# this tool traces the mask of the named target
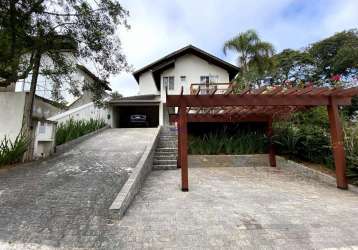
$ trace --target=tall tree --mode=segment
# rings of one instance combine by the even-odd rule
[[[329,83],[333,85],[338,79],[341,82],[352,82],[352,79],[357,79],[358,75],[358,29],[351,29],[351,30],[339,32],[332,36],[312,44],[308,49],[308,53],[312,56],[316,66],[315,75],[315,80],[324,83]]]
[[[26,106],[26,118],[23,125],[31,132],[32,108],[37,85],[38,74],[42,74],[51,78],[53,83],[52,88],[53,95],[61,99],[61,91],[64,86],[64,82],[70,83],[69,91],[77,96],[80,92],[80,85],[72,77],[76,67],[76,61],[94,65],[103,81],[113,74],[129,69],[126,58],[121,49],[121,44],[118,34],[118,26],[123,25],[129,29],[126,19],[129,13],[120,4],[117,0],[64,0],[60,1],[50,0],[2,0],[0,6],[0,86],[6,86],[20,79],[24,79],[31,73],[30,99]],[[93,89],[95,98],[101,98],[105,92],[103,84],[94,83]]]
[[[272,57],[274,65],[273,75],[273,81],[278,84],[286,82],[290,82],[294,85],[302,82],[306,82],[312,80],[312,76],[315,68],[313,59],[310,54],[304,51],[303,52],[295,50],[290,49],[286,49],[281,52],[277,54]]]
[[[247,30],[249,31],[243,32],[231,39],[225,42],[223,49],[224,54],[226,55],[227,51],[230,50],[235,52],[239,54],[238,63],[241,68],[241,78],[248,79],[251,81],[255,79],[254,81],[258,80],[257,78],[263,77],[263,76],[270,68],[272,64],[270,58],[274,53],[274,48],[272,44],[261,40],[260,38],[255,30]]]

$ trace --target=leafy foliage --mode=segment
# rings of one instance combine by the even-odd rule
[[[8,137],[5,136],[0,143],[0,166],[17,163],[17,162],[21,161],[23,156],[27,149],[28,143],[29,145],[29,140],[25,135],[25,134],[21,132],[17,136],[12,142]]]
[[[308,52],[313,58],[316,66],[315,74],[316,80],[324,82],[328,82],[332,83],[331,79],[332,75],[339,74],[348,77],[353,74],[357,77],[358,61],[358,29],[351,29],[353,30],[344,31],[337,33],[334,35],[321,41],[317,42],[313,44],[309,47]]]
[[[271,57],[274,53],[274,49],[273,45],[267,42],[262,41],[255,30],[249,30],[240,34],[225,42],[223,49],[225,55],[229,49],[236,52],[239,54],[238,61],[241,70],[237,80],[237,82],[242,84],[241,88],[248,86],[253,83],[260,84],[260,80],[269,72],[272,66],[272,62]]]
[[[274,63],[274,69],[272,75],[274,82],[282,83],[287,82],[294,83],[294,85],[311,80],[314,68],[314,64],[313,59],[309,53],[290,49],[286,49],[281,52],[273,56],[272,59]]]
[[[97,1],[83,0],[65,0],[61,1],[43,0],[3,0],[0,5],[0,86],[6,86],[20,79],[25,79],[34,67],[34,59],[43,57],[48,61],[41,66],[41,74],[51,78],[53,82],[52,95],[58,101],[62,99],[61,91],[64,87],[64,83],[70,83],[69,91],[77,97],[80,92],[80,86],[73,76],[76,66],[73,56],[79,61],[90,63],[97,69],[102,79],[106,79],[111,75],[130,68],[121,49],[121,44],[117,31],[120,25],[129,28],[126,19],[129,14],[120,4],[117,0],[101,0]],[[102,98],[105,92],[105,85],[96,83],[94,96],[98,99]]]
[[[323,164],[331,168],[334,168],[334,163],[332,153],[327,113],[323,108],[317,108],[307,112],[298,113],[293,116],[291,120],[277,123],[275,123],[274,141],[278,154],[285,155],[294,158],[309,161],[315,163]],[[347,164],[347,174],[354,183],[358,184],[358,126],[344,121],[344,127],[345,145]]]
[[[93,119],[87,120],[75,120],[71,119],[63,123],[59,124],[56,131],[56,145],[59,145],[77,138],[89,133],[97,130],[105,126],[106,125],[104,121],[102,120],[97,120]]]
[[[267,139],[260,133],[250,132],[244,133],[244,132],[235,135],[229,136],[225,133],[221,132],[211,133],[201,136],[191,136],[189,139],[189,154],[205,154],[209,155],[216,154],[248,154],[263,153],[266,151]]]

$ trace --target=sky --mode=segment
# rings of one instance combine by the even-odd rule
[[[231,63],[236,64],[237,55],[230,53],[225,56],[222,50],[224,42],[238,34],[249,29],[256,29],[261,39],[272,43],[278,53],[286,48],[301,49],[316,41],[323,39],[345,29],[358,28],[358,0],[224,0],[133,0],[121,0],[120,2],[130,13],[128,20],[131,28],[127,30],[121,28],[119,34],[122,44],[122,48],[127,57],[128,62],[132,65],[134,69],[139,69],[147,64],[189,44],[196,46]],[[122,73],[110,78],[111,88],[125,96],[138,95],[138,85],[131,73]]]

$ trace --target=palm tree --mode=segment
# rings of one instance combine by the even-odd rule
[[[256,66],[258,68],[265,68],[262,64],[267,61],[266,59],[270,57],[274,54],[274,48],[272,44],[267,42],[262,41],[255,30],[250,29],[245,32],[243,32],[231,39],[225,42],[223,49],[225,56],[228,50],[236,51],[239,55],[238,60],[239,65],[242,69],[242,73],[247,72],[250,65]]]

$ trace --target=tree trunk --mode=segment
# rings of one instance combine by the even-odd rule
[[[34,146],[35,132],[33,126],[32,120],[33,108],[38,78],[40,65],[41,63],[41,53],[40,51],[36,51],[34,57],[34,64],[32,72],[31,84],[30,89],[29,95],[26,97],[25,108],[23,127],[24,131],[26,135],[29,139],[29,143],[27,151],[25,154],[25,160],[32,160],[33,156]]]

